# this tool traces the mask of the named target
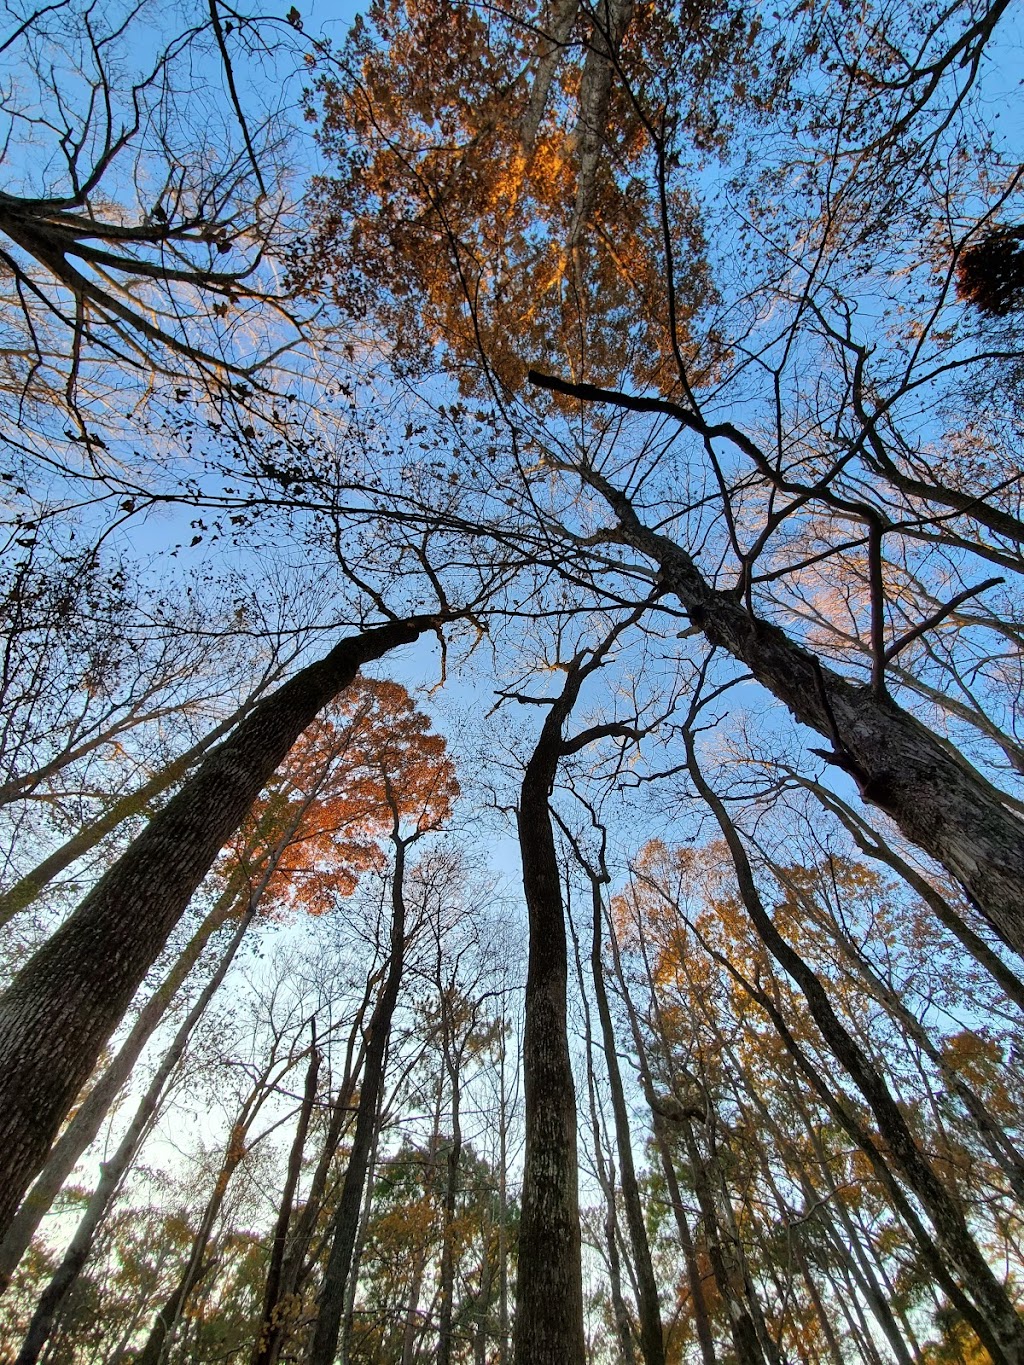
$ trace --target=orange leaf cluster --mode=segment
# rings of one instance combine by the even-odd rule
[[[288,907],[319,915],[333,908],[338,897],[352,894],[361,873],[382,864],[381,842],[397,826],[422,832],[438,828],[449,816],[459,788],[443,737],[432,732],[429,719],[418,710],[405,688],[393,682],[358,678],[335,703],[303,733],[219,863],[220,876],[243,875],[251,885],[258,885],[270,858],[278,857],[261,898],[277,911]]]

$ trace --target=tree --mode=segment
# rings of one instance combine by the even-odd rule
[[[82,325],[38,386],[14,353],[12,387],[37,401],[18,462],[36,461],[33,519],[82,515],[107,540],[158,498],[250,556],[275,543],[349,602],[352,618],[421,623],[421,601],[473,602],[490,675],[459,661],[482,740],[481,803],[516,811],[530,939],[524,1053],[527,1112],[516,1356],[580,1361],[604,1285],[584,1295],[566,921],[577,885],[627,870],[644,885],[634,938],[619,923],[618,1000],[603,981],[597,897],[587,900],[595,999],[606,1063],[587,1072],[618,1346],[629,1356],[634,1301],[648,1356],[686,1344],[753,1362],[899,1359],[981,1348],[997,1361],[1020,1359],[1017,1081],[1023,864],[1020,337],[1011,237],[1024,217],[1020,153],[992,116],[1010,99],[995,70],[1007,46],[1007,0],[960,0],[943,10],[834,2],[779,10],[564,0],[494,7],[378,0],[341,46],[303,37],[319,161],[287,279],[351,347],[325,391],[312,362],[259,388],[202,308],[197,337],[160,309],[189,285],[159,275],[162,242],[205,269],[185,203],[168,226],[152,213],[132,248],[107,241],[119,213],[85,195],[61,221],[42,203],[43,252],[16,226],[13,269],[58,305],[79,296]],[[204,782],[215,751],[12,987],[10,1011],[27,1010],[34,1078],[56,1027],[62,1046],[38,1158],[160,945],[288,746],[254,760],[230,820]],[[353,992],[353,1017],[373,1016],[311,1128],[321,1153],[274,1215],[285,1231],[278,1301],[302,1318],[322,1272],[314,1360],[350,1349],[363,1241],[373,1225],[373,1172],[393,1142],[382,1100],[395,1019],[402,1019],[406,905],[396,876],[381,974]],[[440,1261],[420,1255],[400,1293],[376,1301],[404,1315],[401,1354],[415,1354],[414,1316],[432,1289],[442,1358],[456,1351],[455,1218],[467,1112],[449,1073],[454,1110],[439,1210]],[[245,112],[226,10],[213,6],[180,54],[210,52],[241,168],[237,201],[259,208],[260,146]],[[172,331],[139,344],[160,391],[116,449],[99,446],[74,394],[138,391],[138,368],[118,360],[146,306]],[[181,129],[177,56],[154,38],[163,87],[142,83],[158,150],[131,121],[124,167],[166,163]],[[547,708],[511,800],[502,791],[523,744],[486,714],[482,692]],[[700,850],[670,862],[687,888],[669,893],[636,852],[636,828]],[[440,1100],[419,1115],[399,1083],[395,1102],[430,1150],[443,1145]],[[269,57],[275,21],[231,15],[235,43]],[[201,375],[212,399],[164,416],[178,371]],[[989,973],[972,1017],[951,932]],[[312,837],[289,869],[318,898],[324,844]],[[849,864],[855,848],[904,880],[883,894]],[[64,1058],[88,993],[101,1003],[79,1062]],[[252,293],[253,354],[276,325],[272,299]],[[144,947],[128,943],[125,886],[145,897]],[[578,822],[587,807],[609,821],[603,867]],[[169,884],[168,827],[195,864],[173,894]],[[100,950],[133,957],[116,990],[100,975]],[[86,250],[98,269],[83,285],[51,282]],[[36,62],[43,121],[57,122],[50,69]],[[672,1287],[693,1317],[692,1334],[668,1332]],[[611,1166],[600,1087],[608,1078],[619,1168]],[[105,38],[95,59],[101,95],[114,89]],[[51,21],[41,12],[23,30],[38,55]],[[595,719],[568,736],[569,715],[586,701]],[[128,319],[107,308],[113,286],[129,291]],[[398,1346],[383,1330],[365,1332],[367,1351]],[[51,436],[60,452],[50,479],[40,443]],[[396,847],[419,835],[392,812]],[[625,1035],[641,1084],[618,1062]],[[35,1141],[27,1117],[6,1149]],[[275,693],[236,728],[248,736]],[[85,122],[69,114],[71,159]]]
[[[331,1225],[329,1239],[330,1248],[318,1302],[318,1313],[310,1350],[311,1365],[330,1365],[336,1351],[353,1265],[360,1212],[382,1092],[386,1054],[404,968],[407,934],[406,870],[408,849],[446,820],[459,789],[450,766],[435,766],[409,805],[410,826],[402,823],[407,813],[393,784],[393,765],[396,748],[382,745],[376,775],[392,818],[391,836],[394,860],[391,876],[391,915],[387,972],[368,1024],[365,1059],[353,1138],[340,1197]]]
[[[0,1001],[0,1035],[4,1040],[7,1131],[4,1195],[0,1205],[4,1230],[65,1115],[141,981],[206,872],[292,744],[325,704],[352,681],[359,666],[438,624],[437,618],[422,617],[392,623],[346,638],[258,705],[228,740],[207,757],[196,774],[162,810],[69,919],[22,970]]]
[[[103,422],[108,384],[143,390],[157,377],[179,380],[236,404],[261,368],[243,337],[254,322],[265,332],[268,358],[281,345],[281,327],[295,340],[295,319],[267,264],[286,244],[287,201],[282,182],[280,128],[272,108],[243,108],[233,56],[271,60],[274,48],[262,27],[223,16],[220,5],[194,7],[170,27],[160,8],[141,0],[115,15],[64,1],[12,21],[1,43],[5,53],[38,76],[32,93],[16,85],[6,92],[0,115],[16,178],[0,198],[0,230],[3,234],[5,361],[2,387],[29,408],[63,407],[77,424],[71,438],[83,444],[86,455],[102,462],[109,447],[95,428]],[[226,100],[210,97],[222,82]]]

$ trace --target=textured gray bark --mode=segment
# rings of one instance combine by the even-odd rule
[[[137,1107],[136,1111],[113,1156],[102,1164],[100,1178],[61,1262],[40,1298],[15,1365],[35,1365],[65,1299],[87,1260],[98,1228],[159,1108],[168,1080],[182,1056],[194,1030],[228,971],[255,913],[255,903],[240,922],[210,979],[181,1024]]]
[[[546,107],[555,71],[565,52],[580,6],[580,0],[554,0],[549,13],[541,22],[529,99],[521,127],[521,142],[526,153],[531,152]]]
[[[784,702],[797,719],[829,740],[828,759],[855,779],[863,799],[887,812],[906,836],[948,869],[1003,940],[1024,955],[1024,907],[1019,890],[1024,883],[1024,823],[1006,807],[998,790],[887,695],[877,695],[870,686],[852,683],[821,663],[776,626],[751,617],[735,596],[709,588],[683,549],[652,531],[626,526],[624,535],[635,548],[656,558],[666,583],[710,642],[744,663],[763,686]]]
[[[49,1153],[37,1179],[25,1197],[0,1244],[0,1293],[5,1289],[40,1224],[80,1158],[98,1134],[106,1116],[147,1043],[166,1014],[178,990],[214,932],[225,923],[235,905],[237,889],[233,884],[216,902],[173,965],[167,977],[143,1007],[117,1053],[87,1095]]]
[[[44,1161],[57,1130],[144,977],[207,871],[293,743],[322,708],[353,679],[359,667],[398,645],[413,641],[438,618],[419,617],[379,627],[342,640],[327,656],[304,669],[256,707],[231,736],[205,759],[197,772],[163,808],[71,916],[22,969],[0,1001],[0,1234],[5,1231],[27,1186]]]
[[[598,170],[607,139],[609,107],[619,49],[633,13],[633,0],[598,0],[591,8],[592,24],[585,61],[580,80],[579,115],[575,130],[577,170],[576,201],[566,237],[568,249],[573,252],[588,227],[596,189]]]

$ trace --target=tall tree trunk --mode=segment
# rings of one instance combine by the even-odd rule
[[[242,1103],[230,1130],[217,1177],[194,1236],[190,1252],[177,1285],[156,1315],[145,1345],[135,1358],[134,1365],[163,1365],[177,1332],[182,1318],[194,1293],[213,1271],[217,1258],[216,1251],[208,1255],[208,1248],[232,1178],[249,1150],[247,1139],[260,1110],[276,1089],[270,1079],[274,1066],[272,1053]]]
[[[355,1312],[355,1302],[362,1257],[364,1252],[374,1198],[374,1187],[382,1129],[385,1096],[382,1084],[372,1128],[372,1140],[367,1162],[363,1193],[349,1271],[346,1284],[343,1320],[338,1352],[338,1365],[349,1365],[350,1353],[352,1347]],[[387,1051],[386,1047],[383,1073],[387,1071]]]
[[[993,785],[879,687],[853,683],[825,665],[774,624],[754,617],[734,594],[711,587],[683,547],[642,523],[628,497],[592,468],[571,468],[602,497],[617,518],[621,542],[658,563],[661,583],[671,591],[709,642],[743,663],[761,685],[784,703],[798,720],[823,735],[831,747],[824,756],[855,779],[863,799],[885,811],[911,841],[928,852],[952,874],[1003,940],[1024,956],[1024,911],[1019,890],[1024,883],[1024,828]],[[587,385],[574,385],[531,371],[530,379],[541,386],[585,400],[619,402],[624,396]],[[662,407],[684,422],[693,416],[671,403]],[[627,401],[619,405],[641,406],[649,400]]]
[[[498,1274],[499,1278],[498,1331],[498,1365],[507,1365],[510,1341],[509,1322],[508,1227],[508,1136],[509,1124],[505,1085],[506,1059],[505,1034],[503,1030],[499,1045],[499,1119],[498,1188]]]
[[[306,1200],[297,1216],[283,1256],[277,1302],[298,1308],[301,1302],[300,1294],[310,1244],[323,1203],[331,1165],[351,1116],[352,1101],[365,1054],[365,1042],[362,1038],[362,1021],[369,1004],[372,987],[368,979],[364,997],[356,1013],[346,1049],[345,1070],[332,1106],[326,1135]],[[266,1350],[268,1365],[275,1365],[287,1342],[292,1316],[280,1311],[268,1334]]]
[[[747,1285],[738,1260],[738,1248],[722,1226],[713,1184],[706,1160],[697,1143],[690,1118],[682,1115],[679,1124],[702,1218],[709,1259],[719,1292],[726,1306],[730,1332],[737,1361],[742,1365],[765,1365],[765,1358],[756,1324],[747,1301]]]
[[[264,1291],[262,1315],[251,1359],[253,1365],[273,1365],[282,1291],[282,1277],[291,1215],[300,1174],[308,1129],[315,1102],[321,1055],[316,1046],[314,1026],[314,1037],[305,1079],[304,1090],[292,1143],[271,1246],[271,1251]]]
[[[599,1103],[594,1041],[590,1006],[586,990],[581,956],[574,925],[569,915],[567,927],[572,936],[578,988],[583,1009],[587,1085],[594,1166],[604,1202],[603,1230],[609,1294],[619,1347],[619,1365],[636,1365],[633,1321],[622,1290],[622,1267],[617,1202],[617,1185],[614,1163],[605,1146],[605,1137]],[[634,1272],[630,1278],[635,1289],[636,1277]]]
[[[700,1268],[690,1227],[668,1141],[665,1133],[663,1120],[654,1116],[654,1138],[667,1189],[679,1240],[683,1252],[690,1292],[694,1325],[703,1365],[717,1365],[713,1335]]]
[[[654,1084],[636,1009],[626,984],[619,944],[614,922],[609,916],[607,923],[615,977],[626,1012],[636,1052],[639,1075],[651,1114],[655,1141],[687,1269],[694,1315],[694,1323],[703,1365],[717,1365],[713,1334],[701,1275],[666,1131],[665,1119],[658,1111]]]
[[[310,1351],[310,1365],[332,1365],[338,1345],[358,1227],[363,1192],[383,1086],[384,1062],[404,967],[406,917],[404,883],[407,842],[398,835],[398,819],[396,814],[394,835],[395,855],[392,882],[392,909],[389,968],[368,1027],[365,1058],[354,1135],[338,1206],[331,1227],[331,1247],[319,1298],[318,1313]]]
[[[446,1176],[442,1212],[442,1247],[439,1274],[439,1311],[437,1365],[450,1365],[452,1352],[452,1329],[455,1270],[455,1235],[454,1228],[460,1163],[462,1148],[460,1058],[449,1057],[449,1039],[445,1038],[445,1063],[451,1085],[452,1103],[451,1107],[452,1135],[446,1161]]]
[[[795,1064],[840,1127],[865,1155],[877,1180],[913,1238],[925,1264],[950,1301],[977,1334],[994,1360],[1000,1360],[1000,1348],[986,1326],[986,1321],[960,1287],[935,1242],[892,1173],[878,1145],[845,1100],[831,1090],[819,1070],[794,1037],[778,1007],[765,991],[745,977],[733,964],[702,940],[705,951],[724,967],[767,1014]],[[861,1242],[865,1241],[853,1225],[842,1198],[842,1190],[836,1187],[815,1125],[803,1109],[797,1092],[793,1101],[801,1111],[847,1236],[845,1241],[836,1234],[833,1244],[841,1253],[852,1247],[863,1272],[858,1280],[879,1322],[883,1327],[898,1360],[908,1359],[908,1352],[882,1287],[877,1283]],[[879,1274],[884,1270],[878,1261]]]
[[[233,881],[215,903],[173,965],[165,979],[142,1008],[123,1044],[79,1107],[46,1158],[46,1162],[18,1210],[0,1244],[0,1292],[4,1291],[43,1219],[80,1158],[95,1139],[115,1099],[131,1073],[151,1036],[164,1018],[178,990],[214,933],[225,923],[236,906],[239,888]]]
[[[1008,1294],[983,1257],[962,1214],[918,1146],[884,1080],[833,1011],[821,982],[795,950],[782,938],[760,900],[746,853],[722,801],[709,786],[697,764],[691,732],[686,735],[688,767],[696,788],[717,819],[733,859],[741,898],[761,940],[786,972],[797,982],[818,1029],[869,1105],[881,1135],[895,1163],[932,1221],[941,1254],[964,1294],[970,1295],[975,1305],[975,1322],[983,1327],[985,1344],[997,1360],[1019,1365],[1024,1361],[1024,1327]]]
[[[1024,1203],[1024,1159],[1001,1124],[988,1109],[983,1099],[967,1082],[933,1041],[922,1023],[904,1003],[890,984],[882,979],[834,917],[825,917],[816,901],[795,884],[784,868],[770,861],[768,865],[773,875],[799,902],[811,921],[819,924],[841,950],[851,968],[864,983],[868,995],[876,1000],[901,1029],[906,1039],[913,1042],[935,1067],[948,1091],[958,1098],[973,1120],[978,1133],[996,1164],[1002,1169],[1018,1202]],[[940,1126],[944,1120],[938,1113],[934,1119]],[[922,1073],[923,1082],[930,1087],[929,1077]]]
[[[549,802],[560,758],[565,753],[561,730],[576,700],[587,670],[574,660],[561,695],[552,703],[536,748],[526,768],[520,794],[518,826],[529,927],[529,948],[523,1050],[525,1102],[525,1143],[513,1351],[514,1365],[585,1365],[583,1313],[581,1239],[578,1199],[576,1097],[567,1036],[567,938],[559,872]]]
[[[255,900],[236,930],[213,974],[180,1026],[140,1102],[130,1124],[112,1157],[102,1165],[100,1179],[61,1262],[39,1300],[15,1365],[35,1365],[63,1303],[88,1258],[98,1229],[139,1147],[158,1111],[168,1080],[184,1052],[192,1033],[225,977],[255,913]]]
[[[613,1112],[623,1200],[637,1282],[641,1350],[646,1365],[665,1365],[664,1337],[657,1286],[632,1152],[632,1138],[618,1058],[617,1045],[605,983],[602,953],[603,898],[601,889],[604,879],[590,871],[593,916],[591,952],[591,969],[602,1034],[602,1041]]]
[[[848,1283],[854,1282],[871,1309],[890,1346],[899,1365],[913,1365],[913,1359],[887,1300],[878,1283],[862,1238],[851,1220],[841,1189],[837,1185],[818,1130],[806,1106],[802,1088],[797,1080],[789,1093],[789,1102],[802,1119],[810,1144],[817,1158],[817,1168],[828,1190],[827,1200],[823,1200],[802,1162],[798,1161],[798,1179],[806,1207],[810,1209],[820,1205],[822,1219],[826,1208],[832,1208],[842,1225],[843,1237],[830,1219],[824,1224],[833,1254],[842,1260]],[[787,1138],[755,1087],[748,1091],[757,1111],[753,1122],[772,1132],[781,1151],[788,1147]],[[742,1063],[738,1062],[730,1046],[728,1050],[736,1072],[742,1072]]]
[[[162,809],[70,917],[20,971],[0,1001],[0,1235],[4,1234],[27,1186],[44,1161],[55,1134],[133,996],[209,868],[289,749],[321,709],[356,676],[359,666],[415,639],[438,618],[417,617],[379,627],[342,640],[327,656],[304,669],[256,707],[228,739],[209,754],[195,774]]]

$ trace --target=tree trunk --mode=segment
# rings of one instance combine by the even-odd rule
[[[454,1229],[460,1160],[462,1147],[460,1075],[458,1061],[453,1059],[447,1067],[452,1090],[452,1137],[446,1161],[446,1176],[443,1203],[442,1247],[439,1274],[439,1311],[437,1365],[450,1365],[452,1353],[452,1326],[454,1295],[455,1261]],[[444,1049],[448,1052],[448,1039]]]
[[[192,1033],[225,977],[255,913],[255,902],[239,925],[212,976],[179,1028],[139,1104],[132,1120],[111,1159],[102,1164],[100,1179],[63,1259],[39,1300],[16,1365],[35,1365],[63,1302],[76,1280],[90,1253],[97,1230],[159,1108],[167,1082],[185,1050]]]
[[[392,914],[389,969],[368,1027],[366,1054],[352,1146],[337,1209],[331,1229],[331,1247],[320,1295],[318,1313],[309,1357],[310,1365],[332,1365],[337,1349],[358,1228],[363,1191],[378,1112],[384,1072],[384,1061],[404,966],[405,940],[405,915],[404,884],[406,843],[398,837],[396,816],[395,843],[396,852],[392,884]]]
[[[774,625],[751,617],[734,595],[710,588],[686,553],[671,541],[646,529],[623,531],[630,544],[657,559],[665,582],[709,641],[746,665],[759,683],[786,704],[796,719],[823,735],[831,746],[825,757],[856,780],[861,798],[888,813],[907,838],[930,854],[954,876],[1005,943],[1024,955],[1024,911],[1019,890],[1024,881],[1024,825],[1006,806],[998,790],[885,693],[878,694],[869,686],[852,683],[821,663]]]
[[[863,853],[889,867],[902,877],[930,908],[942,924],[979,963],[989,971],[1005,993],[1020,1009],[1024,1011],[1024,982],[977,933],[968,926],[954,908],[919,871],[898,854],[869,824],[834,793],[807,778],[794,774],[794,778],[815,795],[822,805],[839,819]]]
[[[1024,1327],[1007,1292],[982,1255],[960,1211],[919,1148],[885,1082],[835,1014],[819,979],[791,946],[782,938],[760,900],[743,846],[721,800],[708,785],[697,765],[691,733],[686,736],[688,765],[695,786],[716,817],[733,858],[741,898],[762,941],[783,969],[796,981],[807,1002],[809,1011],[828,1045],[867,1101],[891,1156],[931,1219],[941,1253],[964,1293],[972,1297],[985,1334],[985,1343],[997,1360],[1019,1365],[1024,1361]]]
[[[553,703],[523,779],[518,816],[524,887],[529,919],[529,950],[523,1052],[525,1103],[525,1147],[513,1351],[514,1365],[585,1365],[582,1285],[581,1235],[578,1198],[576,1099],[567,1035],[567,943],[559,871],[548,802],[562,749],[561,729],[583,682],[578,667],[571,669],[563,695]]]
[[[683,1251],[691,1297],[695,1331],[703,1365],[717,1365],[713,1336],[699,1264],[675,1169],[664,1130],[663,1122],[656,1116],[654,1120],[655,1140],[681,1247]]]
[[[217,1262],[216,1250],[208,1256],[207,1251],[232,1178],[248,1152],[247,1138],[260,1111],[276,1088],[270,1082],[274,1064],[272,1052],[261,1073],[257,1075],[232,1124],[218,1174],[193,1240],[189,1255],[177,1285],[156,1315],[145,1345],[135,1358],[134,1365],[163,1365],[190,1300],[198,1287],[209,1277]]]
[[[48,1155],[41,1172],[16,1213],[0,1246],[0,1292],[4,1291],[39,1227],[77,1162],[96,1137],[113,1102],[130,1075],[145,1046],[165,1016],[181,984],[199,958],[210,938],[228,920],[237,900],[238,888],[232,884],[218,899],[171,968],[166,978],[142,1008],[123,1044],[86,1097]]]
[[[331,1164],[351,1115],[351,1105],[358,1075],[363,1064],[365,1045],[361,1042],[357,1053],[356,1042],[369,1001],[370,985],[368,980],[366,993],[357,1011],[346,1049],[345,1072],[333,1104],[324,1143],[311,1183],[308,1195],[298,1215],[282,1261],[278,1303],[286,1303],[298,1309],[301,1303],[300,1293],[309,1245],[322,1207]],[[267,1358],[269,1365],[275,1365],[286,1344],[292,1319],[288,1314],[279,1314],[268,1335]]]
[[[971,900],[1008,945],[1024,956],[1024,910],[1019,889],[1024,883],[1024,826],[1004,803],[1002,793],[881,689],[851,682],[823,664],[776,625],[752,616],[734,593],[718,590],[707,582],[688,553],[671,539],[642,523],[628,497],[595,470],[574,468],[574,472],[602,496],[617,518],[620,540],[659,565],[661,581],[675,596],[708,641],[744,664],[757,681],[788,707],[797,720],[822,734],[831,746],[825,757],[853,777],[863,799],[888,813],[907,838],[933,856],[962,884]],[[617,395],[588,385],[573,385],[530,371],[533,383],[589,401],[616,401]]]
[[[658,1151],[680,1242],[684,1255],[693,1304],[694,1322],[703,1365],[717,1365],[709,1314],[693,1240],[686,1214],[665,1128],[665,1120],[654,1107],[655,1089],[636,1009],[627,988],[615,925],[609,916],[608,927],[615,976],[626,1011],[635,1048],[640,1078],[652,1117],[655,1145]]]
[[[140,984],[215,859],[291,746],[324,706],[356,676],[359,666],[416,637],[437,619],[420,617],[383,626],[342,640],[327,656],[304,669],[256,708],[156,816],[65,923],[27,963],[0,1000],[0,1235],[4,1234],[28,1184],[39,1169],[61,1123]]]
[[[664,1337],[657,1286],[632,1154],[632,1138],[618,1058],[615,1035],[604,978],[604,969],[601,956],[603,905],[600,880],[591,876],[593,919],[591,954],[591,968],[601,1027],[603,1047],[613,1111],[623,1199],[637,1281],[641,1351],[646,1365],[665,1365]]]
[[[579,945],[571,915],[567,927],[572,937],[578,988],[583,1009],[587,1085],[594,1169],[604,1200],[603,1230],[609,1294],[619,1347],[618,1357],[619,1365],[636,1365],[633,1321],[622,1290],[622,1267],[616,1191],[616,1174],[613,1161],[606,1151],[595,1064],[595,1050],[590,1006],[586,991]],[[573,845],[578,861],[582,861],[578,847]],[[635,1272],[630,1277],[635,1291],[636,1277]]]
[[[682,1117],[680,1126],[692,1175],[695,1192],[701,1212],[710,1263],[721,1296],[726,1306],[733,1346],[739,1365],[765,1365],[765,1359],[755,1321],[747,1302],[747,1286],[738,1261],[738,1249],[722,1228],[717,1203],[705,1158],[698,1146],[689,1117]]]
[[[1018,1202],[1024,1204],[1024,1159],[1001,1124],[990,1112],[981,1096],[974,1090],[935,1044],[922,1023],[902,1001],[890,984],[883,980],[838,923],[831,917],[825,918],[814,900],[793,883],[784,868],[769,862],[771,873],[799,902],[810,920],[819,924],[841,950],[851,968],[864,984],[867,994],[876,1000],[901,1029],[908,1042],[913,1042],[935,1067],[948,1091],[957,1097],[973,1120],[978,1134],[994,1161],[1003,1171]],[[941,1115],[936,1115],[936,1122],[942,1124]]]
[[[292,1144],[273,1237],[264,1293],[262,1317],[252,1355],[252,1365],[273,1365],[277,1322],[282,1289],[282,1276],[288,1232],[295,1195],[301,1171],[302,1161],[309,1124],[316,1098],[316,1088],[321,1058],[314,1038],[306,1075],[303,1097]]]

